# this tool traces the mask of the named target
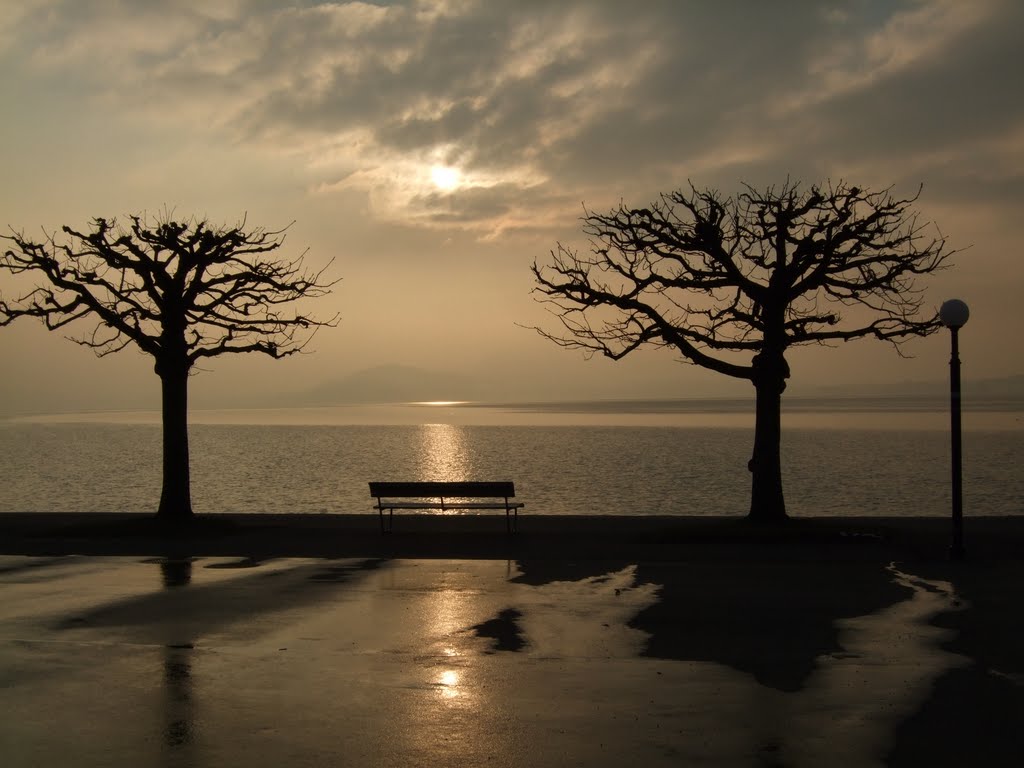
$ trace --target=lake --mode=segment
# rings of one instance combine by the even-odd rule
[[[371,512],[367,483],[371,480],[513,479],[528,514],[616,514],[743,515],[747,512],[750,479],[746,467],[752,445],[752,402],[748,400],[682,400],[510,405],[457,403],[252,410],[193,411],[190,428],[194,507],[197,512],[314,513]],[[783,443],[784,482],[789,512],[794,515],[948,515],[950,507],[949,417],[942,399],[877,398],[873,399],[793,399],[785,406]],[[160,416],[153,411],[41,415],[0,422],[0,512],[51,511],[146,512],[155,510],[160,490]],[[1024,513],[1024,406],[1013,401],[981,401],[964,407],[964,502],[967,515],[1015,515]]]

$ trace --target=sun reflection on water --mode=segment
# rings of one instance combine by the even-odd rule
[[[471,472],[471,466],[463,427],[447,424],[424,424],[419,431],[421,444],[419,473],[422,480],[433,481],[457,481],[469,479]]]

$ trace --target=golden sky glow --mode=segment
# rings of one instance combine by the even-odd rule
[[[447,166],[436,165],[431,168],[431,179],[435,186],[444,191],[452,191],[458,188],[461,180],[461,175],[458,169],[453,167]]]
[[[837,179],[912,195],[922,183],[922,218],[937,222],[954,247],[971,246],[952,269],[925,283],[929,302],[962,297],[973,311],[961,337],[966,379],[1024,374],[1022,357],[1006,352],[1006,332],[1020,327],[1019,297],[1024,291],[1017,220],[1024,200],[1024,108],[1020,99],[1020,42],[1024,5],[1013,0],[907,0],[881,4],[847,0],[780,8],[768,3],[626,3],[610,0],[522,3],[463,1],[212,3],[82,3],[75,0],[30,0],[7,9],[0,20],[0,95],[5,105],[0,224],[33,233],[163,207],[220,221],[290,228],[285,256],[308,249],[310,266],[327,264],[344,280],[316,312],[342,315],[340,327],[317,334],[313,354],[280,362],[260,359],[216,361],[192,383],[194,405],[284,404],[384,394],[398,400],[493,399],[505,400],[746,394],[747,386],[677,362],[670,352],[642,354],[616,364],[559,351],[523,327],[549,321],[531,297],[530,263],[560,242],[587,247],[578,229],[582,210],[649,204],[658,193],[692,183],[734,194],[742,185]],[[126,352],[104,360],[24,321],[0,331],[0,414],[36,410],[153,406],[159,395],[147,358]],[[793,352],[793,392],[939,379],[946,375],[947,339],[937,336],[909,346],[909,361],[874,342]],[[16,287],[0,276],[4,296]]]

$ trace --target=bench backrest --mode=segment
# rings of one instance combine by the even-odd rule
[[[514,483],[510,481],[466,481],[462,482],[369,482],[370,497],[381,498],[446,497],[510,498],[515,496]]]

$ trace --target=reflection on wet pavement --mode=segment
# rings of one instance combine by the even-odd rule
[[[935,681],[947,670],[962,666],[969,660],[941,649],[939,644],[949,633],[928,623],[936,614],[963,609],[950,583],[920,579],[890,565],[894,581],[912,590],[911,597],[877,613],[838,621],[841,651],[821,658],[817,668],[803,689],[778,705],[786,708],[792,726],[782,754],[795,765],[825,765],[836,754],[860,758],[862,765],[880,764],[889,747],[893,729],[921,705]],[[842,711],[842,718],[832,715]]]
[[[195,647],[193,641],[183,638],[177,642],[166,645],[163,652],[164,744],[168,751],[165,756],[174,755],[172,762],[179,762],[192,748],[198,704],[193,696],[192,675],[192,654]],[[149,561],[159,566],[163,588],[169,590],[182,588],[191,584],[194,558],[162,558]]]
[[[192,571],[192,558],[177,559],[175,558],[166,558],[155,561],[159,565],[163,586],[168,589],[184,586],[190,583]]]
[[[877,611],[846,617],[839,606],[790,597],[833,626],[834,636],[803,668],[810,670],[793,689],[766,685],[736,660],[740,642],[721,633],[742,623],[709,626],[693,606],[678,601],[684,581],[714,601],[715,589],[690,579],[707,574],[680,566],[657,584],[643,567],[616,565],[554,580],[529,577],[514,563],[490,561],[329,561],[286,559],[244,564],[224,558],[135,561],[128,557],[0,562],[0,702],[13,716],[0,721],[0,744],[10,745],[8,765],[230,765],[678,765],[702,761],[717,765],[758,766],[882,765],[895,728],[921,706],[936,678],[965,660],[938,647],[948,631],[929,625],[932,616],[962,608],[950,584],[893,567],[880,573],[897,591],[879,593]],[[680,641],[672,658],[648,656],[652,643],[705,634],[701,645]],[[688,647],[704,653],[717,632],[723,659],[684,656]],[[665,614],[646,624],[637,618],[665,605],[675,610],[673,627]],[[719,573],[720,595],[732,594]]]
[[[629,626],[629,621],[642,609],[656,602],[659,586],[652,584],[635,585],[635,565],[624,569],[576,581],[557,581],[538,586],[521,588],[525,616],[521,622],[530,652],[542,656],[564,656],[589,658],[638,656],[643,649],[647,634]]]
[[[501,651],[520,651],[525,645],[519,625],[522,614],[517,608],[505,608],[496,617],[476,625],[473,629],[479,637],[495,639],[494,650]]]
[[[877,563],[820,563],[810,567],[805,564],[781,562],[752,569],[726,568],[707,562],[674,565],[642,564],[636,569],[638,582],[660,585],[659,600],[638,613],[629,624],[649,635],[643,654],[656,658],[709,662],[725,665],[751,675],[764,686],[792,693],[803,689],[822,657],[841,651],[839,620],[876,613],[911,597],[912,589],[893,580],[892,575]]]
[[[192,696],[191,649],[186,648],[166,647],[164,653],[165,732],[165,742],[168,747],[178,748],[188,745],[192,742],[197,703]]]

